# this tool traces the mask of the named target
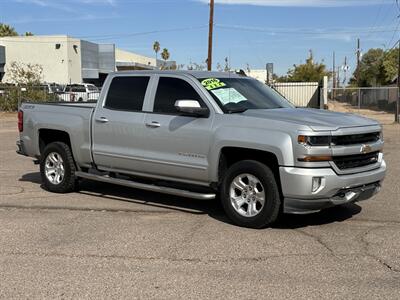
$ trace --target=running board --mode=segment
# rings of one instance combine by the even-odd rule
[[[97,175],[79,171],[75,171],[75,176],[96,181],[120,185],[123,186],[161,193],[178,196],[185,197],[202,200],[208,200],[215,199],[216,195],[211,193],[210,194],[194,192],[167,187],[158,186],[154,185],[141,183],[129,180],[114,178],[106,176]]]

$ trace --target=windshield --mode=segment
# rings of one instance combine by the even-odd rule
[[[287,108],[295,107],[287,101],[284,97],[271,88],[260,82],[254,79],[246,78],[200,78],[199,80],[204,87],[208,90],[210,94],[225,113],[242,112],[248,109],[264,109]]]

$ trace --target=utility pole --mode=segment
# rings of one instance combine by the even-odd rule
[[[396,109],[395,122],[400,123],[400,117],[399,119],[400,109],[400,39],[398,42],[398,75],[397,79],[398,93]]]
[[[208,46],[208,50],[207,67],[208,71],[211,71],[212,69],[212,50],[213,34],[214,16],[214,0],[210,0],[210,8],[209,27],[209,31]]]
[[[333,58],[332,75],[332,100],[336,99],[335,98],[336,79],[335,61],[335,51],[333,51]]]
[[[357,86],[359,86],[360,80],[360,72],[359,68],[360,64],[361,51],[360,46],[360,40],[358,37],[357,42],[357,63],[356,76],[356,80]]]
[[[332,87],[335,88],[336,86],[336,77],[335,62],[335,51],[333,51],[333,64],[332,71],[333,69],[332,74],[332,80],[333,82]]]

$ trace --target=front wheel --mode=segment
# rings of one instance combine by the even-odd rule
[[[222,204],[227,215],[236,225],[253,228],[262,228],[268,226],[276,220],[279,214],[281,202],[278,186],[273,173],[269,167],[257,161],[250,160],[246,160],[235,163],[227,170],[222,183],[221,190],[221,198]]]
[[[66,193],[74,191],[77,183],[75,176],[75,165],[70,148],[67,144],[60,142],[53,142],[46,146],[42,154],[40,165],[41,176],[45,188],[49,191],[57,193]]]

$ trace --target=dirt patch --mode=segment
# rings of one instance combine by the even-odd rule
[[[15,121],[17,118],[17,113],[15,112],[4,112],[0,111],[0,119],[3,120],[7,121],[11,120]]]
[[[335,101],[329,101],[328,105],[328,109],[332,111],[343,112],[350,113],[359,114],[366,117],[377,120],[379,122],[386,125],[395,123],[394,122],[394,114],[383,111],[375,110],[363,109],[359,109],[352,106],[347,103],[343,103]]]

